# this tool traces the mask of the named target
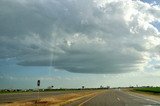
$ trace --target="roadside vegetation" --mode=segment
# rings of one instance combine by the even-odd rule
[[[39,89],[39,92],[45,92],[58,91],[76,91],[87,90],[85,91],[90,90],[97,90],[110,89],[106,87],[102,87],[104,88],[79,88],[75,89],[77,88],[72,88],[68,89],[66,88],[52,89]],[[19,89],[2,89],[4,90],[0,90],[0,94],[13,93],[27,93],[38,92],[38,89],[29,89],[25,90]]]
[[[135,88],[132,90],[137,91],[145,92],[156,93],[160,93],[160,87],[142,87],[138,88]]]
[[[101,90],[101,89],[99,90],[83,90],[83,92],[72,92],[65,94],[55,95],[47,97],[37,99],[29,100],[21,101],[17,101],[10,103],[8,103],[0,104],[0,106],[53,106],[51,105],[56,106],[63,106],[68,105],[73,102],[80,100],[84,98],[87,98],[94,97],[94,96],[104,92],[106,90]]]

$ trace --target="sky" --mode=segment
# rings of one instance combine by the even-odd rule
[[[35,89],[37,80],[41,80],[41,88],[46,88],[53,85],[56,88],[81,88],[81,86],[90,87],[110,86],[113,87],[136,86],[136,85],[143,86],[160,86],[160,8],[160,4],[159,0],[101,0],[25,0],[0,0],[0,89]]]

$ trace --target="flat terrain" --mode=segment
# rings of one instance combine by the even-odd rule
[[[98,95],[96,95],[92,97],[77,101],[73,102],[75,103],[68,104],[65,106],[160,106],[160,101],[156,100],[154,100],[150,98],[144,96],[140,96],[132,93],[124,92],[126,91],[116,90],[108,90],[110,91],[106,91]]]
[[[37,99],[38,97],[38,93],[37,92],[34,92],[30,93],[14,93],[4,94],[0,94],[0,101],[1,105],[3,103],[9,103],[18,101],[29,100]],[[49,97],[59,95],[70,94],[68,93],[82,92],[80,91],[55,91],[51,92],[41,92],[39,93],[39,97],[40,99],[45,97]]]
[[[145,92],[156,93],[160,93],[160,87],[146,87],[142,88],[136,88],[132,90]]]
[[[78,90],[74,91],[70,90],[72,91],[61,91],[45,92],[40,92],[39,95],[39,100],[38,97],[38,93],[34,92],[35,93],[24,93],[16,94],[18,93],[10,94],[1,94],[0,97],[0,102],[1,100],[0,106],[55,106],[64,105],[74,101],[78,100],[82,98],[90,97],[94,96],[94,95],[105,91],[103,90]]]
[[[37,93],[17,94],[1,94],[0,97],[1,104],[0,105],[5,106],[29,106],[160,106],[160,96],[157,95],[158,98],[156,99],[152,98],[149,94],[145,95],[141,94],[132,92],[128,92],[128,90],[112,89],[109,90],[91,90],[85,91],[87,90],[75,91],[60,91],[48,92],[44,92],[40,93],[40,98],[39,100],[35,100],[37,99]],[[4,105],[5,102],[14,102],[12,103],[8,103]]]

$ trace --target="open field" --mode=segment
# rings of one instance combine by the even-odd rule
[[[84,88],[86,89],[79,88],[75,88],[69,89],[65,88],[61,88],[59,89],[39,89],[39,92],[43,92],[41,93],[46,92],[50,92],[65,91],[79,91],[84,90],[82,91],[89,90],[98,90],[109,89],[107,88]],[[18,89],[10,89],[12,90],[6,89],[2,89],[4,90],[0,90],[0,94],[18,94],[25,93],[23,94],[28,93],[33,93],[38,92],[38,89],[30,89],[26,90]]]
[[[79,91],[68,91],[70,92],[65,91],[54,92],[53,91],[52,95],[50,91],[50,95],[48,92],[42,92],[46,94],[45,96],[40,95],[40,99],[37,99],[37,95],[36,94],[32,94],[31,97],[36,97],[31,99],[30,98],[29,100],[27,96],[30,94],[25,94],[27,95],[22,97],[20,96],[22,95],[18,95],[14,98],[11,98],[11,99],[15,100],[14,101],[6,103],[1,103],[0,106],[35,106],[33,105],[38,106],[36,105],[41,106],[55,105],[57,106],[66,104],[79,99],[92,96],[104,91],[105,90],[83,90]],[[21,97],[22,99],[16,100],[15,98],[17,97]],[[6,94],[9,95],[5,98],[8,99],[10,98],[10,95],[10,94]],[[3,97],[0,98],[1,99],[3,99]],[[15,95],[17,94],[12,94]]]
[[[6,94],[6,100],[10,99],[14,99],[13,100],[12,102],[8,103],[1,103],[0,106],[147,106],[145,105],[154,106],[160,106],[160,96],[158,95],[155,96],[147,93],[146,92],[134,91],[130,89],[108,89],[104,90],[90,90],[72,91],[68,91],[50,92],[41,92],[40,97],[38,100],[36,94],[29,95],[29,94],[24,95],[20,95],[14,94],[11,96],[10,95],[12,94]],[[13,98],[20,97],[23,99],[15,100],[17,99],[15,99]],[[28,99],[27,96],[31,97],[35,97],[36,98]],[[0,99],[4,100],[3,99],[3,97],[0,97]],[[4,96],[3,94],[0,96]],[[44,96],[41,95],[43,94]]]
[[[160,93],[160,87],[147,87],[143,88],[136,88],[132,90],[144,92],[156,93]]]

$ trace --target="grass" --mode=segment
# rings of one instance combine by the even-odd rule
[[[80,89],[82,88],[74,89],[67,89],[63,88],[65,89],[61,88],[59,89],[39,89],[39,92],[49,92],[60,91],[65,91],[63,92],[68,91],[83,91],[81,90],[85,91],[96,90],[104,90],[101,88],[102,89],[98,88],[90,88]],[[33,89],[25,91],[21,90],[0,90],[0,94],[6,94],[19,93],[29,93],[38,92],[37,90]]]
[[[132,90],[138,91],[147,92],[156,93],[160,93],[160,87],[147,87],[143,88],[136,88]]]
[[[104,92],[104,89],[103,91],[99,90],[95,91],[91,90],[89,91],[85,90],[82,92],[73,92],[65,94],[59,95],[55,95],[51,97],[40,98],[39,100],[29,100],[13,102],[14,103],[3,104],[1,105],[0,103],[0,106],[5,106],[3,105],[10,106],[46,106],[50,105],[57,106],[63,106],[69,104],[73,102],[81,99],[87,97],[93,97],[91,96],[96,95],[100,93]]]

